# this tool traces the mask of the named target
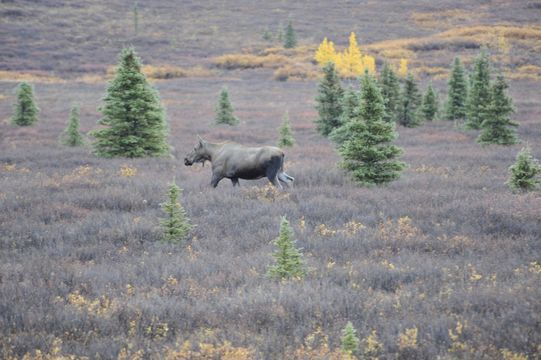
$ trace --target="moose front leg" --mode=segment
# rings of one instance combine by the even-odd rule
[[[223,178],[223,176],[218,175],[214,173],[213,173],[211,181],[211,186],[215,188],[216,188],[218,184]]]

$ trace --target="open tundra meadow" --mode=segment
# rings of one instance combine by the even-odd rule
[[[130,1],[2,0],[0,12],[0,359],[506,359],[541,359],[541,191],[513,192],[506,183],[518,151],[528,143],[534,157],[541,160],[541,4],[537,1],[249,1]],[[396,145],[404,150],[401,160],[408,164],[399,179],[384,186],[360,187],[338,165],[340,157],[332,143],[316,131],[316,94],[321,72],[313,56],[325,36],[343,51],[350,33],[355,31],[362,52],[375,57],[378,71],[385,60],[393,65],[405,58],[423,93],[431,82],[442,105],[446,98],[448,75],[455,55],[460,57],[468,72],[482,46],[488,50],[494,74],[505,74],[514,106],[520,144],[481,146],[475,141],[479,131],[465,131],[456,121],[429,121],[416,128],[397,127]],[[158,91],[167,115],[171,156],[152,158],[99,158],[92,151],[90,131],[99,129],[100,107],[120,52],[125,45],[132,45],[144,63],[143,71]],[[197,144],[197,134],[212,142],[233,141],[252,146],[276,145],[278,129],[287,111],[296,144],[286,149],[285,170],[296,179],[294,187],[279,192],[265,180],[243,181],[234,189],[226,178],[213,190],[209,164],[184,167],[184,157]],[[306,277],[279,281],[267,275],[283,215],[289,220],[306,267]],[[183,189],[180,201],[195,228],[181,244],[164,243],[159,221],[172,179]],[[39,111],[37,124],[22,128],[11,124],[16,86],[21,81],[31,82]],[[69,148],[58,142],[74,103],[80,107],[80,122],[86,145]],[[227,86],[239,125],[214,125],[215,109],[221,87]],[[350,321],[356,330],[360,349],[352,354],[341,351],[342,331]],[[286,51],[278,39],[290,20],[297,34],[298,46]],[[358,80],[345,78],[343,85],[358,88]]]

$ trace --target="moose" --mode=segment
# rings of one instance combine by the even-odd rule
[[[205,163],[205,161],[211,162],[212,170],[212,175],[211,184],[215,189],[219,182],[224,178],[229,178],[232,182],[232,186],[239,186],[239,179],[255,180],[265,177],[275,186],[282,189],[282,183],[288,186],[293,184],[294,178],[283,171],[284,153],[280,148],[271,146],[253,147],[244,146],[233,142],[219,143],[212,143],[204,140],[198,135],[198,142],[191,153],[186,155],[184,162],[185,166],[190,166],[196,163]]]

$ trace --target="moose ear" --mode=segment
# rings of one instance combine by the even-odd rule
[[[197,137],[199,144],[203,145],[204,141],[198,134]]]

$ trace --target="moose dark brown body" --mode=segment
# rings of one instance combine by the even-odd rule
[[[281,182],[288,185],[293,183],[294,178],[286,174],[283,170],[284,155],[283,151],[279,148],[271,146],[255,147],[248,147],[235,143],[225,143],[221,144],[211,143],[199,138],[199,141],[192,152],[187,155],[184,162],[186,166],[191,166],[193,163],[200,162],[210,161],[212,165],[212,174],[211,185],[215,188],[223,178],[230,178],[234,187],[239,184],[239,179],[243,179],[252,180],[267,177],[272,184],[278,187],[282,187]]]

